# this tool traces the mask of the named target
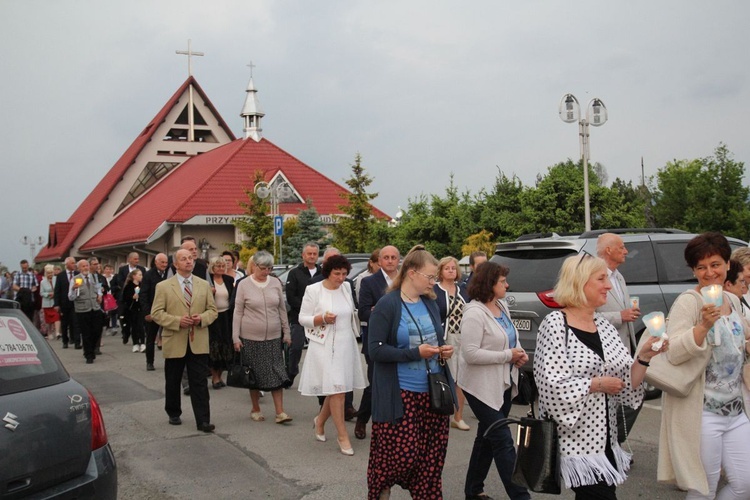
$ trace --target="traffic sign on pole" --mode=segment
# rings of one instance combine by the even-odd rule
[[[274,217],[274,235],[277,236],[282,236],[283,234],[283,217],[279,215],[278,215]]]

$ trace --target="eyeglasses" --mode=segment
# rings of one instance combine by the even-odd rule
[[[581,253],[581,257],[576,265],[576,271],[587,256],[593,258],[593,255],[588,252],[584,250],[581,250],[580,255]]]
[[[421,272],[415,270],[416,273],[421,275],[428,279],[428,281],[437,281],[438,277],[439,276],[432,275],[428,275]]]

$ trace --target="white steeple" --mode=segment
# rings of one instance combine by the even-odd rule
[[[243,117],[245,138],[251,138],[258,142],[260,142],[262,129],[260,123],[261,118],[265,115],[260,105],[257,95],[257,91],[254,85],[252,74],[252,69],[254,66],[252,62],[248,65],[251,69],[251,75],[246,92],[247,96],[240,116]]]

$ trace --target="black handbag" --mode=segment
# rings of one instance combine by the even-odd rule
[[[248,389],[257,389],[257,380],[253,369],[249,366],[243,364],[241,353],[236,353],[234,359],[227,372],[227,386]]]
[[[455,408],[454,396],[447,378],[448,367],[441,358],[440,363],[443,371],[436,373],[431,372],[427,359],[424,359],[427,372],[430,401],[430,405],[429,410],[435,413],[446,415],[454,414]],[[405,306],[406,309],[417,328],[420,336],[420,342],[424,342],[420,326],[411,313],[409,309]]]
[[[561,494],[560,458],[557,425],[554,421],[548,418],[541,419],[535,418],[532,405],[529,416],[518,419],[511,417],[499,420],[490,425],[484,434],[485,437],[491,432],[505,425],[518,424],[516,459],[511,479],[513,483],[538,493]]]
[[[518,379],[516,385],[517,385],[518,393],[512,400],[513,404],[524,405],[532,405],[536,399],[536,390],[532,381],[532,377],[530,374],[519,368],[518,373]]]

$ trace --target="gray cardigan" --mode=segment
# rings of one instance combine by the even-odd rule
[[[465,306],[461,326],[462,341],[459,356],[457,385],[494,410],[499,411],[503,405],[505,391],[512,386],[512,398],[518,393],[516,384],[512,384],[511,377],[518,381],[518,369],[512,363],[512,353],[507,333],[498,323],[489,309],[482,303],[475,300]],[[505,314],[510,318],[508,310],[502,305]],[[516,346],[521,347],[519,341]]]
[[[421,360],[418,347],[405,349],[396,347],[398,327],[401,319],[402,305],[399,289],[388,293],[379,300],[373,310],[369,320],[368,344],[370,360],[373,365],[372,390],[372,422],[393,422],[403,417],[403,405],[400,392],[397,363]],[[422,295],[421,300],[425,303],[433,323],[439,346],[445,344],[438,308],[434,300]],[[446,363],[444,367],[452,392],[455,388],[452,377]]]

